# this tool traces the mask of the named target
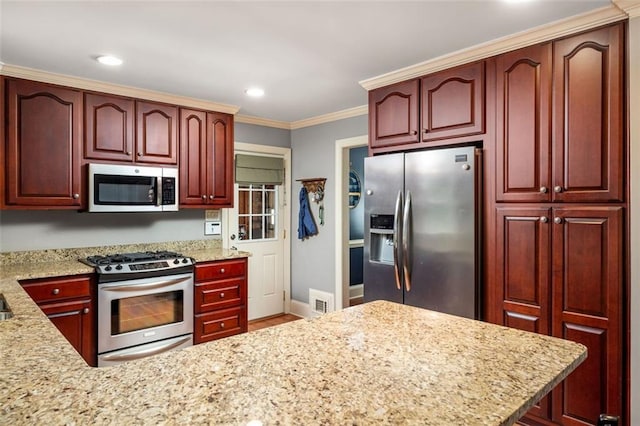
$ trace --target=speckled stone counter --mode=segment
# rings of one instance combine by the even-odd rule
[[[124,364],[100,369],[88,367],[12,278],[0,279],[0,293],[4,293],[17,316],[0,324],[0,424],[36,424],[215,424],[244,425],[258,419],[265,425],[418,424],[441,425],[501,425],[514,423],[530,406],[570,373],[586,356],[586,348],[575,343],[387,302],[374,302],[323,315],[315,319],[296,321]]]

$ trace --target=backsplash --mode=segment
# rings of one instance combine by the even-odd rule
[[[147,251],[167,250],[179,252],[186,251],[190,252],[204,250],[218,249],[222,248],[222,241],[219,239],[205,239],[203,240],[179,241],[171,241],[167,242],[103,246],[62,249],[54,249],[23,251],[7,252],[0,253],[0,265],[6,265],[23,263],[46,262],[57,262],[77,260],[92,255],[103,255],[108,254]]]

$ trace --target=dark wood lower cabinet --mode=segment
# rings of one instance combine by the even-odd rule
[[[194,313],[194,344],[197,344],[241,333],[247,332],[248,323],[247,310],[247,258],[198,263],[195,270]]]
[[[88,364],[92,366],[97,366],[96,314],[96,310],[93,305],[95,284],[92,276],[70,276],[19,281],[24,289]]]
[[[622,309],[623,269],[623,207],[590,206],[552,207],[535,205],[500,207],[496,209],[496,240],[495,273],[501,321],[503,325],[571,340],[584,344],[588,349],[588,359],[535,407],[521,422],[527,424],[596,425],[600,413],[623,416],[623,313]]]

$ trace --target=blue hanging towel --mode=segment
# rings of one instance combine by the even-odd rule
[[[308,194],[306,188],[303,186],[300,191],[299,196],[300,207],[299,212],[298,239],[303,240],[311,236],[315,235],[318,231],[309,206]]]

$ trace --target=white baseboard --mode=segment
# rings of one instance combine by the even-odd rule
[[[356,298],[363,297],[364,291],[364,285],[362,284],[356,284],[358,285],[353,285],[349,286],[349,298],[352,299]]]
[[[305,318],[310,318],[313,316],[309,305],[310,304],[291,299],[290,304],[290,312],[291,314]]]

